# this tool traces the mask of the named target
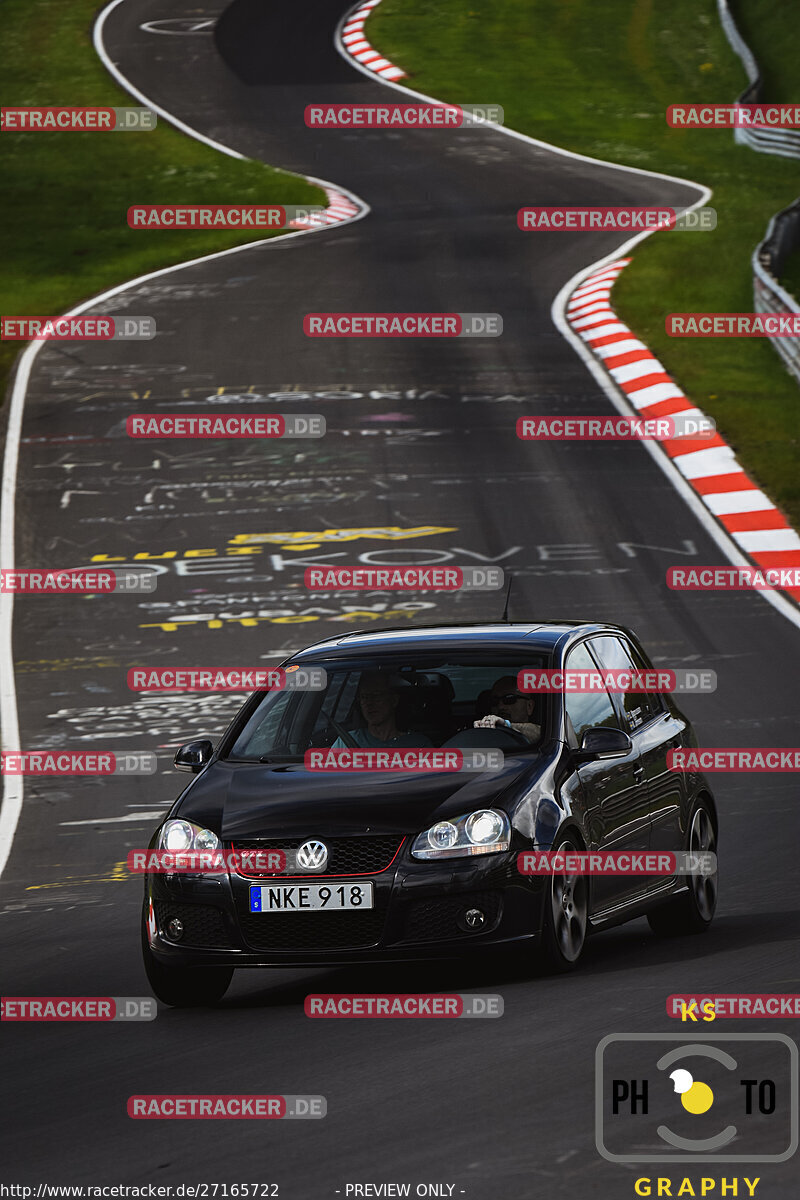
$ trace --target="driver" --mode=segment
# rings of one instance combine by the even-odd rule
[[[534,707],[534,696],[518,692],[516,676],[510,675],[499,678],[493,685],[487,699],[489,714],[473,722],[475,728],[492,728],[504,725],[519,732],[531,743],[539,740],[541,733],[541,727],[531,721]]]
[[[362,673],[357,694],[357,699],[366,726],[349,732],[359,747],[372,748],[391,746],[420,747],[434,744],[424,734],[412,732],[401,732],[396,725],[396,711],[399,701],[398,691],[381,671]],[[332,749],[343,749],[347,745],[340,736],[332,745]]]

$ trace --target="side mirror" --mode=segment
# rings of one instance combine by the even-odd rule
[[[603,758],[622,757],[632,753],[633,745],[629,736],[621,729],[606,727],[593,727],[586,730],[583,735],[577,757],[579,762],[588,762]]]
[[[189,771],[196,774],[200,772],[209,762],[213,753],[213,743],[206,739],[185,744],[178,749],[174,759],[174,765],[178,770]]]

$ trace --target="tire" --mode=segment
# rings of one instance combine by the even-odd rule
[[[584,949],[588,924],[588,885],[585,876],[564,872],[548,877],[544,903],[541,955],[543,965],[553,973],[568,973],[577,967]],[[552,849],[577,852],[581,849],[566,835]]]
[[[652,931],[659,936],[672,937],[703,933],[709,929],[715,913],[718,893],[718,873],[715,869],[712,875],[690,874],[688,891],[647,914],[647,919]],[[716,851],[716,838],[710,809],[705,801],[700,799],[692,815],[687,848],[690,852]]]
[[[145,970],[152,991],[158,1000],[172,1007],[198,1007],[214,1005],[223,997],[233,977],[233,968],[223,967],[176,967],[163,965],[157,960],[150,949],[145,915],[142,924],[142,951]]]

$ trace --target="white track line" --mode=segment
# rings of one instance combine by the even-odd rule
[[[27,388],[34,362],[44,342],[32,342],[24,350],[17,363],[9,406],[0,500],[0,569],[12,569],[15,564],[15,498],[21,433]],[[0,595],[0,746],[5,751],[21,750],[12,642],[14,594],[2,591]],[[120,86],[183,133],[232,158],[248,161],[245,155],[198,132],[153,102],[127,79],[109,57],[102,39],[106,19],[124,0],[113,0],[100,14],[94,26],[94,47],[104,65]],[[166,274],[247,250],[266,248],[290,238],[309,236],[332,225],[326,224],[244,244],[153,271],[113,287],[70,310],[65,316],[76,316],[131,288]],[[0,807],[0,877],[8,861],[23,801],[24,789],[22,776],[4,775],[2,803]],[[354,209],[353,215],[343,215],[336,224],[352,223],[364,218],[371,210],[368,204],[346,188],[309,175],[301,175],[305,179],[346,200]]]
[[[619,412],[626,415],[635,415],[635,411],[584,342],[569,325],[566,316],[567,302],[574,297],[582,280],[602,272],[602,268],[628,253],[633,247],[656,231],[647,230],[630,238],[613,251],[578,271],[559,291],[551,307],[551,316],[555,325],[583,361],[592,375]],[[737,566],[752,566],[752,560],[746,557],[732,539],[713,517],[672,461],[657,444],[642,439],[641,444],[668,478],[704,529],[731,563]],[[692,211],[708,203],[712,195],[711,189],[695,181],[645,169],[609,162],[562,148],[501,125],[493,125],[497,132],[530,145],[537,146],[557,155],[619,171],[659,179],[696,188],[700,194],[699,199],[681,211]],[[355,69],[381,85],[411,97],[440,105],[443,101],[384,78],[378,78],[351,57],[342,43],[342,31],[360,5],[356,5],[339,23],[335,36],[336,47],[342,57]],[[760,590],[758,594],[796,627],[800,629],[800,611],[779,592]],[[608,298],[616,272],[609,271],[609,290],[594,298]],[[647,349],[643,343],[637,343],[637,348]],[[591,295],[596,289],[589,288],[587,292]]]

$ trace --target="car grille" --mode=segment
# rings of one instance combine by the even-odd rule
[[[322,838],[329,851],[329,859],[325,870],[317,877],[375,874],[384,871],[392,864],[406,839],[397,835],[381,836],[366,836]],[[284,876],[292,875],[315,876],[317,872],[297,872],[293,854],[308,838],[288,839],[261,839],[233,842],[230,847],[235,850],[284,850],[287,856],[287,868],[285,873],[239,870],[238,874],[250,878],[264,878],[278,874]]]
[[[410,942],[421,942],[462,938],[492,930],[497,923],[501,909],[501,892],[475,892],[457,896],[419,900],[412,904],[406,917],[404,940]],[[458,922],[463,913],[470,908],[479,908],[487,919],[479,929],[469,930],[461,927]]]
[[[226,935],[221,910],[210,906],[155,901],[156,923],[160,931],[164,932],[169,921],[174,918],[180,919],[184,926],[184,933],[179,944],[210,948],[229,948],[230,942]]]
[[[366,911],[313,912],[292,914],[272,913],[252,913],[244,911],[243,902],[239,904],[239,920],[244,939],[251,948],[259,950],[305,951],[367,948],[375,945],[381,940],[388,904],[388,890],[380,894],[376,888],[374,908]]]

